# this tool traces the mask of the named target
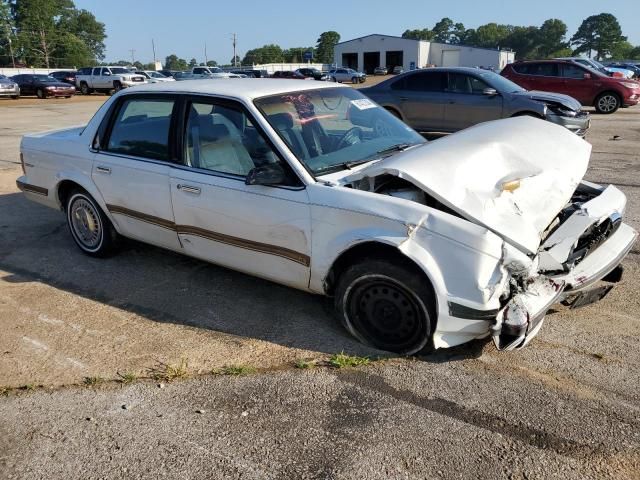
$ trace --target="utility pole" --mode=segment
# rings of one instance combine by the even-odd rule
[[[136,50],[134,49],[130,49],[129,51],[131,52],[131,56],[132,64],[135,63],[135,58],[134,58]]]
[[[153,58],[154,62],[154,68],[156,68],[155,66],[157,62],[156,56],[156,52],[154,39],[152,39]]]
[[[233,66],[236,67],[237,67],[237,58],[236,52],[237,38],[237,34],[235,33],[232,34],[233,48]]]
[[[204,53],[205,61],[205,65],[208,65],[207,47],[206,41],[204,44]]]

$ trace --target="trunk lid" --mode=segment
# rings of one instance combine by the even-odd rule
[[[522,250],[531,253],[537,252],[544,232],[568,201],[586,172],[592,146],[561,126],[527,116],[484,123],[449,136],[389,157],[370,165],[343,179],[347,182],[389,174],[405,179],[472,222],[485,226]],[[519,186],[510,190],[503,187],[513,181],[519,181]]]

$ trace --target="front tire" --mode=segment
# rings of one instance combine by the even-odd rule
[[[616,94],[612,92],[604,92],[597,97],[595,103],[595,107],[597,112],[603,114],[612,114],[620,108],[621,104],[620,97]]]
[[[66,211],[67,223],[72,237],[76,244],[85,254],[96,257],[106,257],[114,250],[118,239],[118,235],[109,219],[91,196],[84,190],[77,189],[71,192],[66,203]]]
[[[38,88],[36,91],[36,96],[40,99],[45,99],[46,97],[46,95],[43,89],[42,88]]]
[[[409,268],[378,259],[367,259],[346,269],[338,280],[335,293],[335,308],[342,323],[348,331],[360,341],[376,348],[404,355],[412,355],[430,348],[432,343],[432,326],[435,321],[435,299],[429,284],[416,268]]]
[[[123,89],[122,85],[120,81],[114,81],[113,86],[114,87],[113,89],[114,93],[118,93],[119,91]]]

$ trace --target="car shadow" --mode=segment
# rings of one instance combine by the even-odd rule
[[[0,195],[0,269],[8,273],[2,280],[15,283],[40,282],[61,290],[137,314],[152,321],[184,325],[261,340],[289,347],[329,354],[343,351],[358,355],[390,355],[361,344],[351,337],[334,317],[331,299],[306,293],[142,243],[126,240],[116,254],[106,259],[96,259],[82,254],[72,241],[61,213],[28,201],[19,193]],[[418,358],[431,362],[452,361],[481,355],[484,342],[473,342],[462,347]]]

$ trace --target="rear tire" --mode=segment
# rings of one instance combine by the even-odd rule
[[[42,88],[38,88],[36,91],[36,96],[40,99],[45,99],[46,97],[46,95],[43,89]]]
[[[375,258],[369,258],[351,266],[344,271],[338,280],[335,292],[335,305],[336,311],[344,327],[355,337],[362,342],[378,349],[389,351],[404,355],[412,355],[432,348],[432,330],[436,317],[435,298],[432,290],[422,274],[415,268],[406,267]]]
[[[81,82],[80,86],[80,90],[83,95],[88,95],[92,93],[92,90],[89,88],[87,83],[85,82]]]
[[[354,76],[353,78],[352,76],[351,83],[354,84],[358,83],[358,78]]]
[[[65,205],[67,222],[72,238],[83,253],[95,257],[105,257],[112,253],[118,241],[118,235],[111,222],[93,198],[85,191],[81,189],[76,189],[70,192]]]
[[[114,87],[113,89],[114,93],[118,93],[123,88],[121,83],[118,81],[114,81],[113,86]]]
[[[596,98],[595,105],[596,111],[601,114],[611,114],[618,110],[621,106],[621,102],[620,98],[616,93],[612,92],[603,92]]]

